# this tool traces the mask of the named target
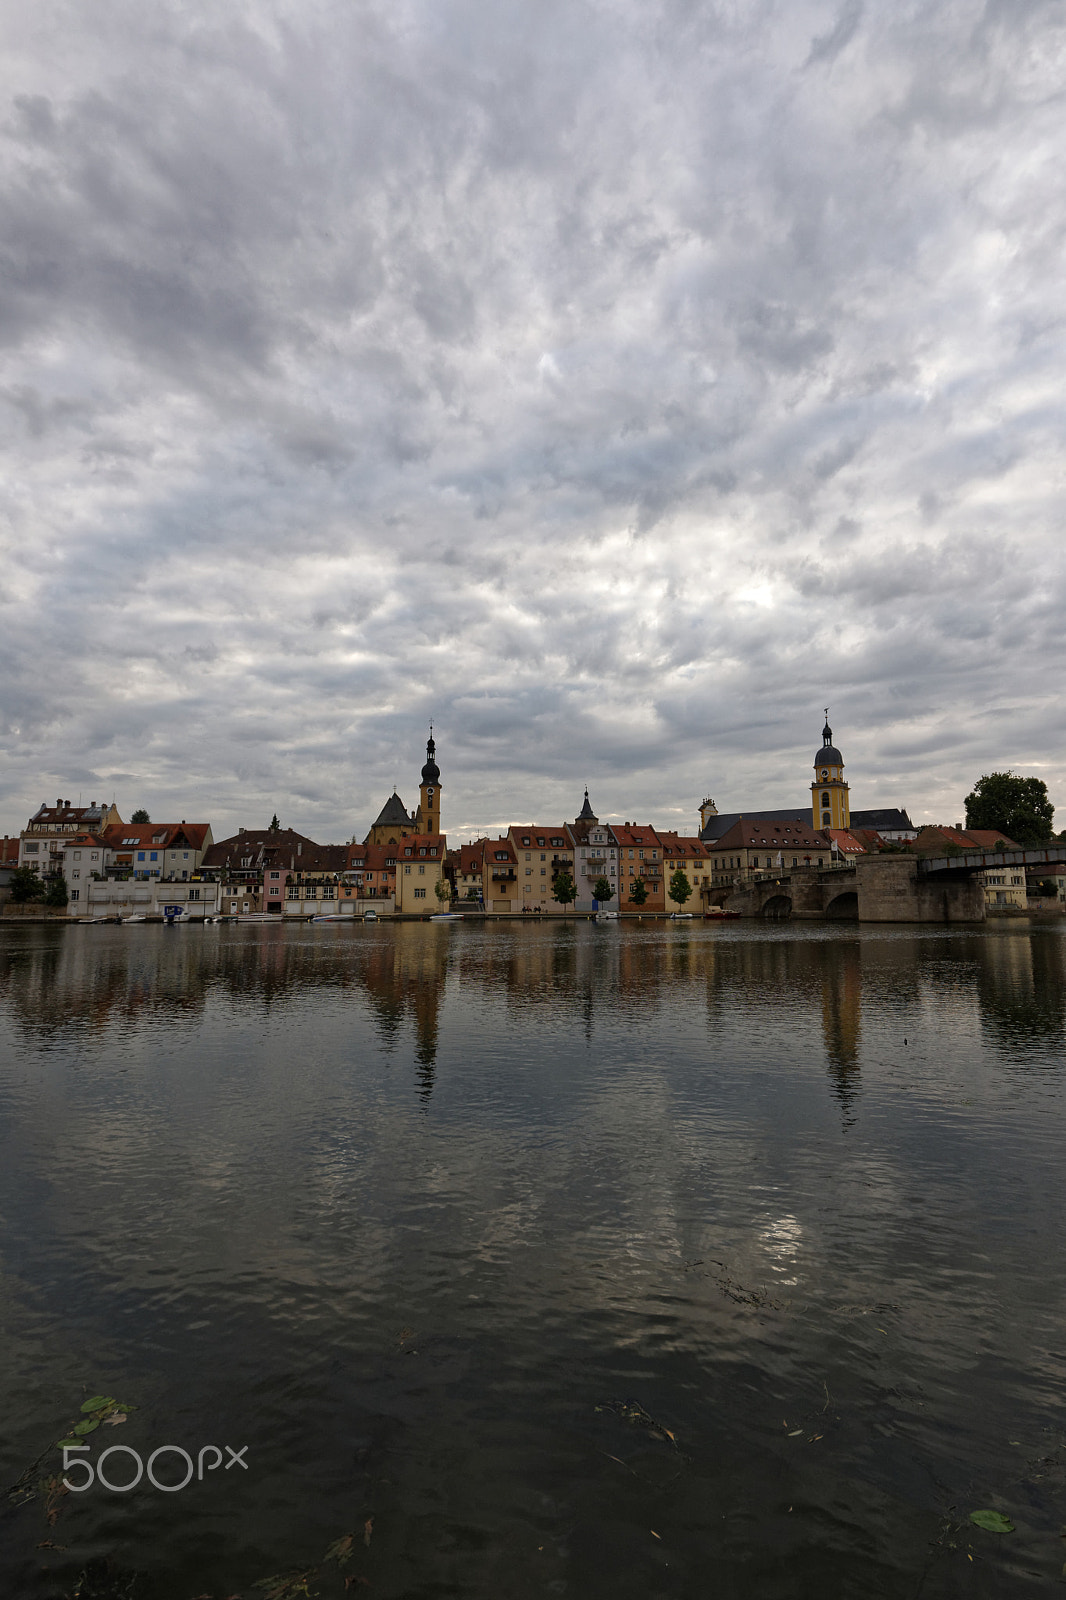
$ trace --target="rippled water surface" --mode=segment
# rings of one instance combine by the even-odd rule
[[[1066,1561],[1066,1333],[1063,1280],[1066,937],[1061,927],[936,930],[703,924],[483,925],[0,928],[0,1331],[3,1481],[23,1488],[3,1501],[0,1593],[23,1597],[110,1594],[165,1600],[241,1595],[570,1597],[1025,1596],[1050,1589]],[[127,1403],[128,1422],[92,1431],[89,1460],[119,1442],[147,1459],[159,1445],[248,1447],[243,1460],[170,1493],[149,1484],[51,1497],[39,1489],[86,1397]],[[980,1507],[1005,1512],[1015,1531],[994,1535],[968,1521]],[[112,1481],[129,1481],[129,1453],[104,1466]],[[181,1480],[173,1452],[154,1468],[161,1482]]]

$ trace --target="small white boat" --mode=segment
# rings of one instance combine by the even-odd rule
[[[461,914],[450,912],[438,912],[430,916],[428,920],[437,922],[442,921],[453,922],[462,920]]]
[[[147,919],[145,915],[141,914],[135,914],[121,919],[125,923],[136,923],[145,922]]]
[[[366,922],[376,922],[378,919],[378,913],[374,910],[367,910],[364,914],[363,920]]]
[[[324,923],[347,922],[353,921],[353,917],[349,915],[348,916],[338,913],[331,913],[329,914],[316,914],[311,919],[312,923]]]
[[[670,914],[670,920],[692,920],[694,914],[681,911],[676,911]]]

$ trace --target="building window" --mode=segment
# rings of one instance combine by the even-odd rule
[[[405,864],[404,869],[405,875],[410,875],[411,869],[410,864]]]
[[[72,889],[69,896],[71,901],[78,900],[80,895],[80,890],[76,889]]]
[[[414,889],[414,898],[421,899],[426,898],[426,889],[423,887]]]
[[[821,799],[822,808],[828,808],[830,805],[830,797],[828,793],[823,793]]]
[[[420,875],[424,875],[425,871],[425,866],[420,864],[418,869]]]
[[[144,850],[137,853],[137,859],[140,861],[144,861],[146,858]]]

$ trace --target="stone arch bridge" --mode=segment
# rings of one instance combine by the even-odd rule
[[[1066,843],[1033,850],[984,853],[972,852],[957,856],[930,859],[895,853],[862,857],[846,867],[805,867],[764,874],[723,897],[724,907],[750,916],[820,920],[851,920],[885,922],[977,922],[985,920],[985,894],[979,873],[986,869],[1031,867],[1066,860]]]

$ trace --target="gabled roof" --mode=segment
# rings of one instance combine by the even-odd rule
[[[394,851],[397,860],[409,860],[421,857],[426,859],[433,858],[443,862],[446,852],[446,835],[438,833],[432,834],[415,834],[409,835],[398,841]]]
[[[207,870],[240,866],[243,860],[250,857],[253,866],[259,866],[265,849],[269,848],[275,864],[299,864],[304,853],[318,851],[321,847],[314,841],[290,829],[243,830],[225,840],[214,843],[203,856],[201,866]]]
[[[623,825],[611,824],[609,830],[619,846],[648,846],[659,848],[660,840],[656,831],[650,825],[628,824]]]
[[[531,824],[527,825],[512,824],[508,831],[508,835],[519,848],[568,849],[572,848],[569,830],[565,824],[547,826]]]
[[[385,844],[363,844],[353,843],[347,847],[346,866],[348,870],[387,871],[395,875],[395,863],[398,847]]]
[[[111,809],[109,805],[97,804],[72,806],[69,800],[58,800],[53,807],[44,802],[29,820],[28,826],[41,827],[77,824],[89,829],[103,822],[104,818]]]
[[[839,851],[846,855],[854,855],[867,853],[867,846],[862,840],[854,835],[849,829],[829,829],[823,830],[836,845]]]
[[[697,836],[685,836],[659,829],[657,832],[666,856],[691,857],[702,860],[708,853],[709,845]]]
[[[108,825],[102,830],[105,841],[112,848],[140,848],[171,849],[179,846],[183,839],[191,849],[198,850],[202,849],[210,828],[209,823],[182,823],[146,824],[117,823]]]

